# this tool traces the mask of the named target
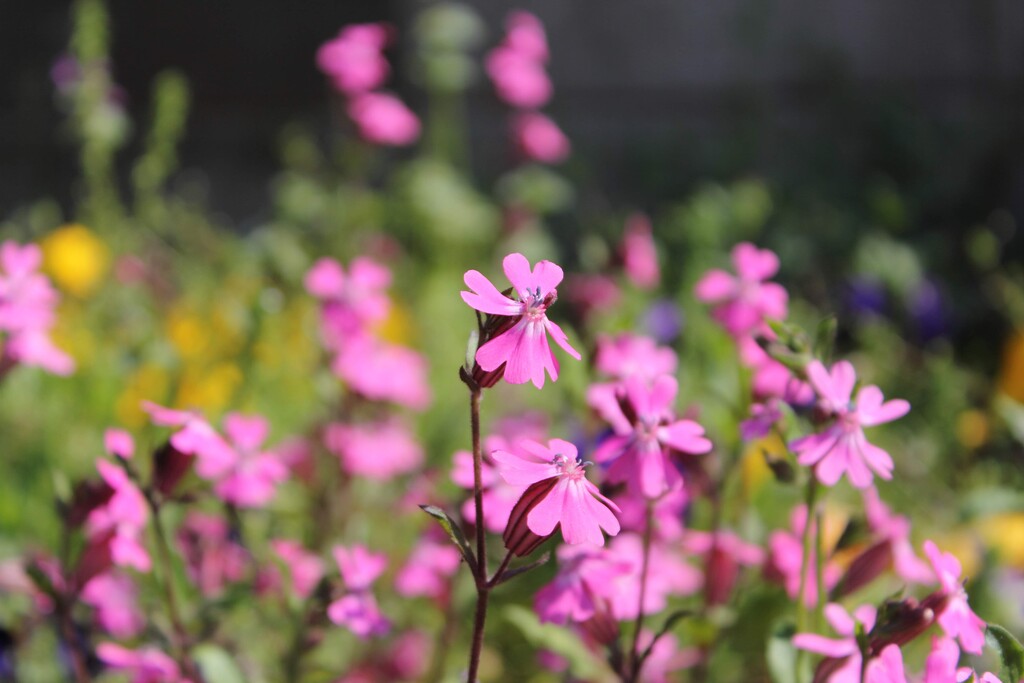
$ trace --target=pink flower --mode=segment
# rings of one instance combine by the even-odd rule
[[[866,517],[871,530],[889,543],[893,561],[893,569],[899,577],[910,583],[922,584],[931,582],[936,578],[927,563],[915,554],[910,538],[910,522],[906,517],[893,514],[881,499],[875,487],[868,487],[863,494]]]
[[[865,672],[864,683],[907,683],[901,651],[898,645],[890,644],[883,649],[878,657],[871,659],[866,666]],[[952,678],[942,679],[949,683]]]
[[[130,638],[141,633],[146,623],[146,618],[139,608],[137,587],[130,577],[123,573],[109,572],[92,578],[84,587],[81,593],[82,602],[93,607],[96,611],[96,620],[105,631],[118,638]]]
[[[352,425],[337,423],[330,424],[326,429],[324,438],[327,449],[340,457],[343,468],[351,474],[381,481],[416,470],[423,463],[423,449],[405,426],[394,417],[379,422],[363,425]]]
[[[366,257],[356,257],[350,264],[347,271],[335,260],[328,258],[320,258],[307,273],[305,279],[306,290],[322,302],[322,331],[326,346],[332,350],[336,350],[351,337],[363,334],[369,324],[380,321],[387,317],[390,309],[390,300],[386,292],[391,282],[391,273],[386,267]]]
[[[169,439],[171,445],[182,454],[200,456],[203,466],[204,476],[208,478],[213,476],[210,472],[228,471],[233,463],[235,457],[231,448],[199,412],[191,411],[182,411],[163,407],[148,401],[142,401],[142,407],[150,416],[154,425],[162,426],[181,427]]]
[[[564,540],[569,544],[588,543],[600,546],[605,544],[602,529],[614,537],[621,528],[613,512],[618,512],[618,506],[600,493],[596,486],[586,479],[584,465],[579,462],[577,449],[572,443],[559,439],[551,439],[546,446],[536,442],[523,440],[520,444],[520,453],[496,450],[492,455],[504,479],[510,484],[524,486],[551,479],[553,484],[545,496],[533,504],[526,516],[526,524],[530,531],[540,537],[549,536],[560,524]]]
[[[807,466],[816,466],[815,473],[819,480],[827,486],[835,485],[844,473],[848,474],[851,484],[862,489],[872,485],[872,470],[884,479],[892,479],[893,461],[886,451],[868,442],[864,436],[863,427],[881,424],[897,419],[909,411],[909,402],[899,399],[884,402],[881,390],[872,384],[859,390],[855,401],[850,399],[856,380],[855,370],[847,360],[836,363],[829,374],[820,362],[815,360],[808,365],[807,370],[810,381],[819,397],[819,407],[835,419],[825,432],[802,437],[793,442],[790,447],[798,454],[798,463]]]
[[[177,544],[184,560],[187,575],[197,586],[204,597],[211,598],[221,594],[226,584],[239,581],[244,578],[250,563],[249,553],[235,539],[236,535],[223,518],[198,512],[189,512],[177,534]]]
[[[188,683],[187,679],[183,678],[177,663],[168,655],[152,647],[146,647],[135,650],[130,650],[114,643],[107,642],[97,645],[96,652],[98,658],[111,669],[128,672],[131,676],[130,683]]]
[[[702,656],[699,650],[695,648],[681,649],[675,637],[671,633],[662,634],[652,649],[649,657],[645,660],[638,679],[638,683],[667,683],[677,678],[670,675],[674,672],[690,668],[699,662]],[[654,637],[653,633],[645,629],[640,633],[639,646],[642,652],[651,644]]]
[[[539,18],[528,12],[519,10],[510,13],[506,21],[507,32],[505,37],[504,44],[521,56],[543,63],[549,59],[549,51],[544,28]]]
[[[485,65],[487,72],[493,83],[499,98],[511,106],[526,109],[537,109],[547,103],[551,97],[553,88],[543,64],[534,58],[506,45],[497,47],[488,54]]]
[[[602,414],[611,424],[616,433],[602,442],[595,453],[595,461],[612,463],[607,472],[609,481],[618,482],[625,481],[636,494],[653,499],[682,483],[682,476],[670,458],[671,450],[697,454],[710,452],[712,444],[704,435],[704,428],[692,420],[675,420],[671,410],[679,385],[673,376],[661,375],[650,385],[636,377],[625,381],[618,403],[606,406],[608,412]]]
[[[382,51],[389,41],[390,30],[384,23],[350,25],[343,28],[336,38],[322,45],[317,52],[317,63],[321,70],[331,78],[332,82],[338,90],[348,95],[354,95],[371,90],[381,85],[387,78],[389,71],[387,60],[382,56]]]
[[[291,578],[293,591],[299,598],[304,599],[308,598],[319,583],[325,572],[324,562],[316,555],[304,549],[298,542],[288,539],[273,539],[270,543],[273,550],[281,559],[287,567]]]
[[[130,433],[119,429],[107,429],[104,434],[104,445],[107,451],[123,459],[132,459],[134,452],[134,441]]]
[[[141,572],[148,572],[153,564],[142,538],[148,519],[149,511],[145,497],[122,468],[105,460],[97,460],[96,466],[105,482],[113,489],[113,493],[104,505],[98,507],[89,514],[87,525],[90,537],[95,538],[110,532],[114,532],[110,544],[111,558],[115,565],[132,567]]]
[[[690,530],[685,535],[682,544],[685,551],[702,556],[704,561],[705,575],[704,592],[707,604],[712,605],[721,604],[727,601],[738,578],[740,566],[750,566],[761,565],[765,560],[765,552],[761,547],[745,542],[733,532],[722,530],[712,533]]]
[[[446,539],[437,540],[423,537],[416,545],[406,563],[396,576],[395,587],[399,594],[406,597],[423,596],[437,599],[443,597],[449,589],[448,579],[457,571],[461,561],[461,555],[454,545]]]
[[[268,422],[260,416],[246,416],[233,412],[225,417],[224,426],[228,437],[231,441],[231,460],[204,458],[201,450],[196,470],[201,477],[216,481],[214,490],[221,499],[238,506],[252,508],[264,506],[275,496],[277,485],[288,478],[288,468],[275,452],[262,450],[261,446],[268,433]]]
[[[834,629],[842,638],[834,639],[811,633],[798,633],[792,638],[795,647],[817,653],[833,659],[842,660],[827,679],[829,683],[861,683],[861,672],[862,656],[856,637],[856,623],[860,623],[865,633],[870,632],[874,626],[876,615],[875,607],[867,604],[856,609],[851,617],[842,606],[835,603],[828,603],[824,609],[826,619]]]
[[[616,379],[625,379],[634,375],[651,382],[659,375],[674,375],[678,367],[678,356],[672,348],[665,346],[659,346],[655,340],[649,337],[627,333],[622,333],[614,337],[598,335],[595,362],[597,370]]]
[[[585,622],[601,612],[610,610],[605,594],[612,581],[631,572],[631,564],[611,556],[607,549],[588,546],[560,546],[556,552],[559,562],[559,569],[553,580],[538,591],[534,600],[534,607],[541,621],[561,624]]]
[[[627,220],[621,250],[624,268],[627,278],[637,287],[646,290],[656,287],[660,281],[660,272],[656,246],[653,239],[650,221],[647,216],[641,213],[634,213]]]
[[[348,105],[348,113],[359,129],[360,135],[367,141],[374,144],[389,146],[404,146],[415,142],[420,133],[420,122],[413,112],[396,96],[382,92],[366,92],[355,95]]]
[[[531,380],[538,389],[544,386],[545,369],[553,381],[558,377],[558,363],[548,344],[547,333],[564,350],[579,361],[581,355],[570,346],[561,328],[547,318],[546,311],[557,297],[556,287],[563,278],[563,269],[549,261],[539,261],[532,271],[528,261],[522,254],[514,253],[504,257],[503,270],[517,292],[518,300],[510,299],[499,292],[489,280],[476,270],[467,271],[464,276],[465,284],[474,291],[461,293],[463,300],[471,307],[484,313],[518,319],[511,328],[480,346],[476,353],[476,361],[484,371],[497,370],[504,365],[504,377],[509,383],[520,384]]]
[[[512,120],[513,138],[524,155],[529,160],[550,164],[562,162],[570,155],[570,144],[568,139],[562,131],[549,117],[534,111],[518,113]]]
[[[38,272],[42,259],[42,252],[36,244],[21,246],[12,241],[5,241],[0,246],[0,363],[7,358],[22,365],[37,366],[53,374],[68,375],[74,370],[74,360],[54,345],[49,336],[49,329],[53,325],[58,295],[45,275]]]
[[[612,277],[602,274],[581,274],[577,273],[569,276],[564,286],[565,299],[577,313],[580,318],[586,320],[596,312],[606,312],[615,310],[619,304],[622,298],[621,288]]]
[[[547,420],[543,413],[528,413],[521,416],[499,420],[494,427],[495,433],[484,438],[481,477],[483,492],[484,525],[489,531],[500,533],[506,528],[510,513],[526,487],[509,485],[501,476],[491,457],[491,453],[497,450],[516,451],[520,439],[543,440],[547,432]],[[473,457],[470,451],[458,451],[453,456],[452,481],[460,487],[471,491],[474,487]],[[472,524],[476,524],[474,499],[470,496],[462,507],[463,519]]]
[[[986,623],[973,612],[968,603],[967,595],[961,583],[960,578],[962,569],[960,563],[954,555],[940,551],[931,540],[924,542],[924,550],[938,578],[945,600],[935,610],[938,622],[947,636],[958,640],[962,649],[968,653],[981,654],[984,644]]]
[[[744,242],[735,246],[732,252],[732,259],[737,275],[733,275],[721,270],[711,270],[696,285],[696,296],[699,300],[716,305],[712,315],[732,334],[738,336],[746,334],[761,326],[766,319],[781,319],[786,317],[788,296],[784,288],[777,284],[765,281],[777,272],[779,265],[777,256],[769,250],[760,250],[752,244]]]
[[[383,342],[368,335],[364,334],[351,336],[347,342],[340,345],[331,367],[333,372],[348,384],[353,391],[371,400],[386,400],[418,410],[426,408],[432,398],[427,379],[427,363],[422,354],[404,347]]]
[[[596,593],[604,597],[610,605],[612,614],[618,621],[635,619],[639,608],[646,614],[655,614],[665,609],[670,596],[690,595],[699,590],[703,580],[702,573],[695,567],[683,561],[676,544],[656,540],[652,542],[647,570],[646,588],[642,606],[640,602],[643,561],[643,542],[639,533],[622,533],[610,543],[607,555],[609,559],[628,567],[628,571],[618,575],[595,589]]]
[[[351,547],[337,546],[332,550],[347,591],[341,598],[331,603],[328,607],[327,613],[332,622],[346,627],[361,638],[373,635],[383,635],[390,629],[390,625],[380,612],[375,599],[369,591],[372,584],[386,568],[387,559],[385,555],[371,552],[363,546],[357,545]]]
[[[673,489],[657,499],[652,501],[632,493],[626,488],[613,498],[620,508],[619,520],[623,529],[642,533],[646,526],[646,512],[649,504],[653,506],[654,523],[653,530],[655,538],[665,541],[679,541],[686,531],[684,523],[684,518],[690,497],[684,488]]]

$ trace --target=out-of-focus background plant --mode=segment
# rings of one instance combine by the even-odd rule
[[[233,78],[230,59],[196,68],[187,41],[173,41],[192,71],[144,72],[133,60],[152,32],[154,63],[168,53],[153,15],[118,2],[75,0],[56,23],[66,45],[45,56],[46,73],[25,56],[5,79],[3,119],[53,140],[35,161],[4,132],[11,180],[0,194],[0,281],[13,281],[18,262],[48,277],[37,297],[53,310],[28,338],[0,316],[0,681],[117,680],[119,664],[139,681],[459,680],[465,669],[474,589],[446,538],[416,506],[432,503],[471,518],[462,481],[450,476],[454,454],[469,449],[466,388],[457,378],[476,319],[458,297],[467,269],[495,276],[502,256],[516,252],[562,265],[557,318],[586,362],[564,361],[559,381],[544,388],[499,385],[485,397],[484,434],[561,436],[591,454],[604,429],[586,401],[602,338],[625,332],[646,335],[678,354],[678,414],[699,420],[716,448],[706,471],[694,466],[695,495],[674,517],[697,530],[730,529],[764,549],[804,494],[786,478],[787,447],[780,435],[743,440],[752,377],[693,288],[708,269],[727,266],[732,245],[749,240],[778,254],[792,325],[814,332],[835,320],[833,359],[850,358],[862,378],[914,406],[904,419],[877,432],[896,463],[893,481],[878,484],[882,499],[912,521],[914,548],[927,538],[959,558],[974,612],[1020,636],[1024,629],[1024,159],[1024,20],[1014,3],[983,3],[961,27],[951,14],[919,17],[964,37],[960,61],[937,62],[938,84],[922,81],[891,43],[865,50],[864,61],[894,59],[891,72],[863,81],[856,62],[812,44],[792,46],[792,78],[768,82],[709,59],[663,77],[630,59],[676,52],[615,41],[619,21],[647,20],[565,2],[522,15],[452,3],[395,3],[385,15],[353,17],[318,6],[299,61],[282,56],[283,78],[315,83],[315,100],[277,101],[269,114],[252,71],[227,91],[255,94],[238,119],[220,118],[209,90]],[[781,635],[797,625],[787,592],[749,569],[729,601],[709,607],[690,588],[669,594],[667,608],[687,611],[644,680],[789,680],[800,657]],[[479,675],[483,681],[616,680],[587,635],[543,623],[528,605],[557,572],[554,561],[495,591]],[[772,41],[802,23],[767,3],[735,2],[726,10],[649,3],[666,45],[684,35],[698,52],[699,25],[728,25],[738,64],[774,63]],[[870,537],[859,494],[842,484],[829,499],[820,547],[847,569]],[[262,17],[247,5],[218,31],[228,52],[234,34],[301,33],[300,8]],[[224,433],[234,455],[215,454],[166,441],[192,424]],[[337,556],[363,547],[386,556],[386,568],[361,584]],[[113,497],[139,506],[137,524],[95,521]],[[865,589],[859,601],[879,603],[903,587],[894,579]],[[251,141],[237,130],[262,135],[262,152],[247,156],[217,139]],[[135,540],[147,550],[150,571],[118,554]],[[132,458],[104,436],[111,426],[133,435]],[[971,663],[995,672],[1009,645]],[[871,21],[830,8],[872,40]],[[920,671],[927,644],[904,655]],[[704,569],[698,549],[677,559]],[[164,413],[144,402],[195,413]]]

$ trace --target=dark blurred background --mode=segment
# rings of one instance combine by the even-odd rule
[[[1024,4],[1017,0],[905,1],[789,0],[549,0],[516,4],[492,1],[476,5],[489,31],[480,55],[501,39],[504,14],[517,7],[535,12],[547,27],[553,54],[549,67],[557,92],[548,109],[572,139],[575,153],[566,175],[603,192],[614,202],[644,207],[683,196],[699,180],[761,175],[781,191],[855,200],[866,183],[881,181],[919,202],[922,218],[936,228],[984,219],[986,211],[1006,209],[1020,226],[1024,211]],[[271,0],[111,0],[113,75],[124,89],[133,120],[144,120],[152,77],[169,66],[184,71],[193,88],[193,106],[183,150],[183,167],[206,186],[210,205],[242,226],[268,209],[267,183],[277,169],[276,136],[292,120],[329,128],[328,88],[314,63],[315,49],[346,23],[385,19],[399,27],[395,87],[417,107],[417,93],[404,78],[402,41],[416,12],[427,4],[410,0],[289,3]],[[48,70],[65,47],[70,28],[68,3],[3,1],[0,23],[0,215],[41,196],[55,196],[67,206],[76,169],[74,149],[63,139]],[[485,178],[495,175],[504,155],[503,112],[484,77],[471,90],[469,104],[475,168]]]

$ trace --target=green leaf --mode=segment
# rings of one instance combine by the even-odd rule
[[[817,326],[813,348],[813,352],[814,356],[820,359],[824,364],[828,365],[830,361],[834,347],[838,325],[836,316],[830,315],[821,321]]]
[[[795,633],[795,627],[791,624],[784,624],[775,629],[769,639],[767,647],[766,658],[768,667],[772,680],[776,683],[791,683],[795,681],[802,682],[811,680],[811,672],[809,663],[806,657],[800,658],[797,650],[792,643],[792,638]]]
[[[442,509],[436,506],[430,505],[419,505],[422,510],[436,519],[460,551],[462,555],[474,576],[477,576],[477,564],[475,556],[466,538],[458,524]]]
[[[210,644],[202,644],[193,649],[191,653],[192,657],[200,668],[205,680],[218,683],[246,683],[246,678],[230,654],[221,647]]]
[[[548,623],[542,624],[531,609],[518,605],[509,605],[502,611],[502,616],[521,631],[524,637],[535,647],[542,647],[564,657],[568,661],[571,674],[574,678],[589,681],[602,681],[607,679],[607,670],[599,666],[600,659],[595,657],[591,652],[574,633],[563,627]]]
[[[1004,627],[994,624],[988,624],[986,631],[986,639],[992,647],[998,650],[1004,674],[1004,680],[1013,681],[1020,681],[1024,676],[1024,646]]]

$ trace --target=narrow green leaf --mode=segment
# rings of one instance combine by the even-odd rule
[[[430,505],[419,505],[422,510],[436,519],[452,541],[456,545],[466,562],[474,576],[477,574],[477,564],[475,556],[466,538],[458,524],[442,509],[436,506]]]
[[[832,315],[822,320],[817,326],[813,348],[814,355],[821,360],[824,364],[828,365],[831,359],[837,332],[838,325],[836,316]]]
[[[1011,681],[1020,681],[1024,676],[1024,646],[1004,627],[994,624],[988,624],[986,631],[986,639],[999,653],[1004,675],[1004,680]]]

